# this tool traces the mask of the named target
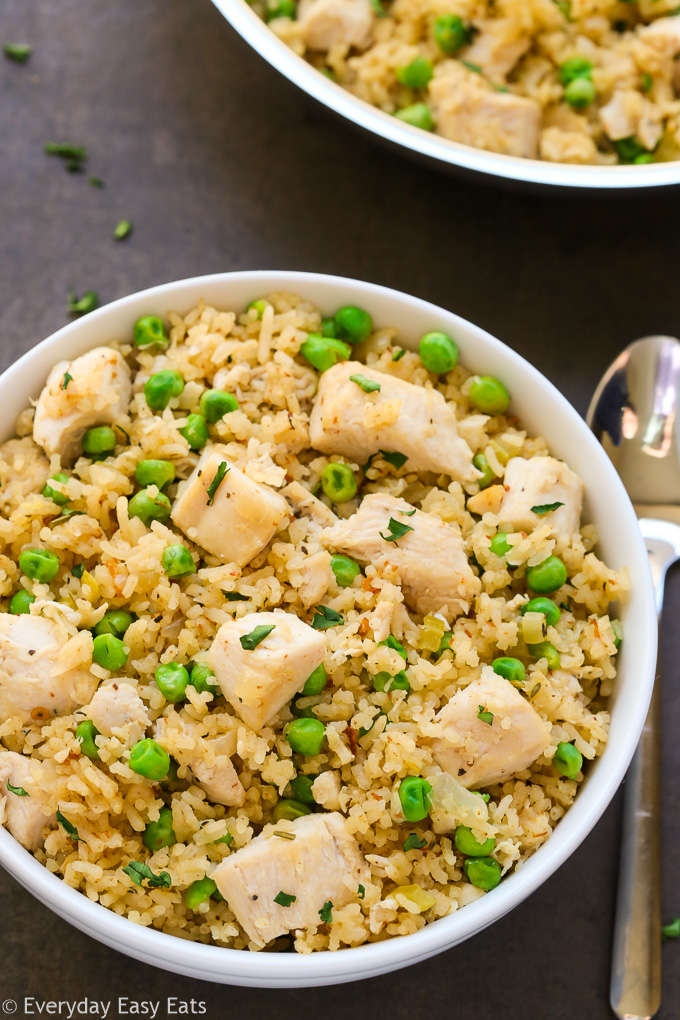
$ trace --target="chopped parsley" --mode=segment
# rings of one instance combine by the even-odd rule
[[[52,528],[61,523],[76,515],[84,515],[85,511],[74,509],[65,510],[58,516],[49,521],[49,527]]]
[[[469,61],[462,59],[464,60],[459,61],[468,69],[476,74],[483,75],[483,69],[478,65]]]
[[[62,382],[61,386],[61,390],[65,390],[68,386],[69,383],[73,380],[73,376],[69,372],[65,372]]]
[[[274,836],[288,840],[293,840],[297,837],[295,834],[285,831],[279,830],[275,830],[273,833]]]
[[[66,833],[72,840],[76,841],[80,840],[77,829],[64,816],[57,807],[56,816],[57,822],[62,826]]]
[[[340,613],[333,609],[324,605],[320,605],[315,608],[315,614],[312,620],[311,626],[315,629],[320,630],[325,630],[343,623],[344,621],[343,617]]]
[[[132,880],[134,884],[143,888],[143,881],[146,880],[147,884],[146,888],[171,888],[171,878],[168,872],[162,871],[156,876],[145,862],[137,861],[131,861],[128,865],[122,868],[123,872],[127,874]]]
[[[675,918],[673,921],[666,925],[662,926],[661,932],[663,941],[670,939],[680,937],[680,918]]]
[[[404,647],[394,636],[390,634],[387,639],[378,643],[381,646],[386,646],[396,651],[406,660],[407,658],[407,653]]]
[[[230,832],[226,832],[225,835],[213,841],[216,844],[221,844],[223,843],[230,847],[234,841],[234,837]]]
[[[227,473],[230,469],[225,461],[222,461],[219,465],[211,483],[210,484],[207,489],[207,505],[212,506],[218,489],[225,477]]]
[[[645,72],[642,76],[642,88],[644,92],[648,92],[652,90],[653,84],[653,78],[649,73]]]
[[[126,440],[126,443],[123,445],[130,446],[131,442],[130,436],[127,431],[117,424],[116,423],[113,427],[117,429],[122,433]]]
[[[326,901],[323,906],[318,912],[322,922],[330,924],[332,921],[332,913],[333,905],[332,901]]]
[[[71,571],[72,575],[78,579],[82,578],[84,570],[84,562],[81,561],[80,563],[74,565]]]
[[[6,43],[3,47],[3,51],[6,58],[20,64],[26,64],[32,53],[32,48],[29,44],[13,43]]]
[[[537,695],[540,690],[541,686],[541,682],[538,682],[532,689],[530,693],[529,692],[529,697],[532,699]]]
[[[564,506],[564,502],[558,501],[550,504],[541,504],[533,506],[529,509],[538,516],[542,516],[558,509],[559,507]]]
[[[274,902],[283,907],[288,907],[297,900],[297,896],[280,891],[274,898]]]
[[[361,884],[359,884],[357,892],[359,898],[363,900],[365,896],[365,887]]]
[[[245,650],[253,650],[275,629],[275,625],[259,625],[251,632],[240,637],[240,643]]]
[[[385,461],[398,470],[404,465],[408,458],[408,456],[398,452],[389,453],[383,450],[378,451]]]
[[[361,374],[356,374],[351,376],[350,375],[350,380],[360,387],[365,393],[378,392],[382,389],[380,383],[370,379]]]
[[[413,531],[414,528],[395,520],[394,518],[389,518],[388,533],[386,534],[379,532],[381,538],[386,541],[396,543],[409,532]]]
[[[403,844],[403,849],[407,852],[416,849],[423,849],[427,844],[427,840],[420,838],[417,833],[414,832],[409,834]]]
[[[224,594],[226,600],[231,602],[242,601],[248,601],[249,597],[241,594],[237,592],[231,592],[223,591],[223,596]]]
[[[379,17],[387,17],[388,13],[382,6],[381,0],[370,0],[370,5],[375,14]]]
[[[119,240],[126,239],[131,233],[133,228],[131,222],[127,220],[120,220],[116,226],[114,232],[114,239]]]
[[[478,711],[477,716],[480,720],[489,725],[492,725],[494,716],[491,712],[486,710],[485,706],[481,705],[478,705]]]
[[[79,299],[73,291],[68,291],[68,311],[76,315],[82,315],[90,312],[97,308],[99,303],[99,299],[97,293],[93,291],[86,292],[83,297]]]
[[[395,362],[401,359],[405,355],[406,351],[404,348],[398,348],[393,351],[392,356],[392,361]]]
[[[571,9],[571,0],[554,0],[555,5],[563,15],[567,21],[572,22],[573,20]]]
[[[98,177],[94,176],[89,178],[89,182],[90,186],[100,189],[104,188],[104,183],[102,179]]]
[[[18,786],[14,786],[6,779],[6,785],[7,791],[17,796],[24,797],[28,797],[29,795],[27,791],[22,787]]]

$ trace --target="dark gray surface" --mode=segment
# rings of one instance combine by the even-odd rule
[[[0,59],[0,367],[66,322],[66,291],[96,289],[104,302],[155,283],[203,273],[246,268],[289,268],[345,274],[404,289],[456,311],[494,333],[537,365],[583,413],[601,371],[624,344],[649,332],[680,333],[676,250],[680,191],[603,199],[540,193],[508,194],[441,176],[376,145],[307,99],[244,45],[206,0],[0,0],[0,41],[29,41],[36,51],[24,68]],[[206,1002],[206,1016],[286,1020],[302,1016],[457,1017],[466,1020],[503,1016],[509,1020],[600,1020],[608,1017],[607,988],[617,859],[619,799],[579,850],[532,898],[484,933],[424,964],[378,979],[329,990],[261,991],[207,985],[158,971],[107,950],[52,915],[5,875],[0,873],[2,1000],[30,995],[39,1000],[194,998]],[[672,625],[680,606],[680,589],[673,585],[663,649],[666,670],[665,919],[680,914],[676,881],[680,811],[676,777],[680,757],[673,738],[680,720],[672,670],[680,655],[680,631]],[[660,1015],[667,1020],[680,1016],[680,945],[671,943],[664,949],[664,1005]],[[41,153],[47,139],[88,145],[90,158],[86,175],[67,174],[60,162]],[[134,235],[117,244],[111,234],[120,217],[133,220]],[[90,173],[106,180],[103,192],[87,186]]]

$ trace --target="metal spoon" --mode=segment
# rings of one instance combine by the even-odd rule
[[[605,373],[588,410],[587,421],[615,464],[634,505],[649,554],[659,617],[663,606],[665,576],[669,566],[680,559],[680,419],[677,414],[680,395],[680,341],[669,337],[655,336],[638,340],[625,349]],[[641,1020],[653,1017],[661,1005],[660,743],[660,699],[657,679],[641,740],[626,778],[619,881],[614,938],[610,994],[611,1007],[619,1020]]]

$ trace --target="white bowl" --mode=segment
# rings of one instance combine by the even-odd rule
[[[419,299],[375,285],[336,277],[295,272],[233,272],[161,285],[117,301],[70,324],[36,346],[0,376],[1,439],[12,436],[16,415],[39,393],[52,366],[59,360],[72,358],[97,345],[131,336],[133,324],[143,313],[164,316],[171,309],[184,314],[202,298],[221,309],[242,309],[252,300],[275,289],[299,293],[329,314],[348,302],[367,308],[378,325],[398,325],[401,343],[415,350],[419,337],[428,330],[443,330],[453,335],[460,346],[462,363],[473,370],[501,377],[512,395],[514,409],[531,432],[544,435],[552,450],[582,476],[587,493],[585,516],[599,525],[603,558],[614,567],[629,566],[633,594],[621,614],[625,635],[620,660],[609,741],[602,757],[590,765],[577,799],[545,844],[521,867],[486,896],[411,935],[333,953],[326,951],[309,955],[254,953],[198,944],[138,926],[90,900],[47,871],[4,828],[0,828],[0,863],[29,891],[67,921],[102,942],[129,955],[168,970],[213,981],[263,987],[295,987],[343,982],[369,977],[414,963],[452,946],[486,927],[528,896],[566,860],[600,818],[621,781],[637,744],[650,697],[656,661],[656,615],[647,555],[632,507],[611,462],[576,411],[536,369],[493,337],[455,315]]]
[[[435,161],[443,168],[456,168],[524,183],[591,189],[622,189],[666,186],[680,183],[680,161],[653,164],[616,166],[583,166],[526,159],[489,152],[449,140],[409,125],[356,97],[318,71],[277,37],[244,0],[213,0],[214,4],[242,37],[274,67],[294,83],[335,112],[389,142],[403,147],[429,161]]]

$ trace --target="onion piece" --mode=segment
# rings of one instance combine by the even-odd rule
[[[432,787],[431,800],[433,810],[439,810],[454,817],[456,821],[470,823],[488,821],[488,806],[481,796],[467,789],[454,777],[445,771],[426,778]]]

